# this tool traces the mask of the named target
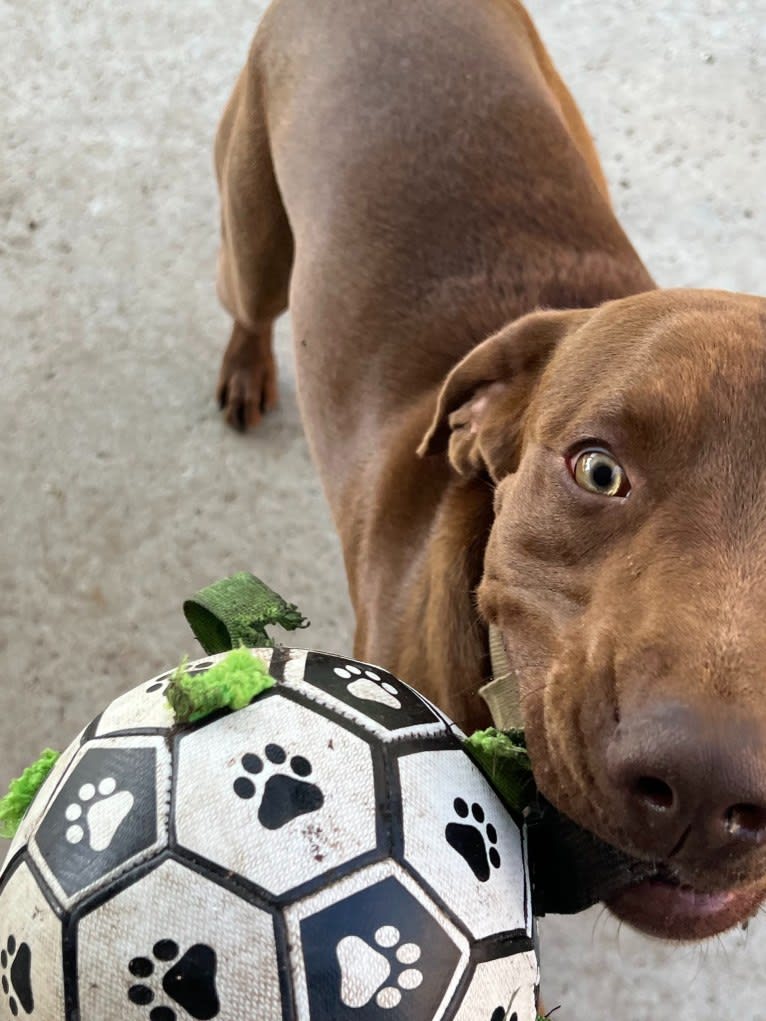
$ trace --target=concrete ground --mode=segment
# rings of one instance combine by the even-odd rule
[[[228,325],[213,292],[217,215],[210,153],[215,124],[264,4],[255,0],[193,0],[158,5],[150,0],[0,0],[0,116],[3,170],[0,180],[0,301],[3,311],[0,353],[0,646],[4,671],[0,689],[0,777],[10,778],[46,744],[61,746],[111,697],[194,649],[180,612],[181,599],[204,583],[237,569],[254,569],[302,607],[315,623],[309,639],[315,647],[350,649],[351,621],[338,548],[300,430],[286,321],[281,324],[282,405],[256,435],[241,437],[223,428],[211,394]],[[531,0],[531,11],[597,137],[621,218],[651,269],[663,285],[703,285],[763,292],[766,288],[766,219],[763,196],[766,123],[765,0]],[[595,910],[575,918],[542,923],[544,982],[548,1007],[563,1004],[559,1017],[589,1021],[641,1021],[662,1017],[766,1020],[766,931],[763,922],[700,948],[677,948],[638,937]]]

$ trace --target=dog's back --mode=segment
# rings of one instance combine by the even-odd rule
[[[542,48],[524,11],[517,4],[445,0],[392,0],[384,6],[370,2],[281,0],[268,11],[258,33],[247,69],[257,78],[261,115],[266,123],[275,179],[295,246],[290,303],[298,348],[302,400],[333,491],[338,444],[345,448],[340,469],[345,475],[349,434],[366,442],[351,424],[368,420],[373,406],[383,415],[436,386],[465,351],[504,323],[537,306],[584,306],[652,285],[635,262],[625,265],[629,245],[615,220],[603,211],[608,204],[596,158],[575,108],[553,70],[541,66]],[[329,426],[328,418],[342,419],[343,427],[322,444],[316,436]]]

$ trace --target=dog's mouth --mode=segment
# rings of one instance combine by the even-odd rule
[[[719,934],[752,918],[766,899],[766,886],[762,884],[713,892],[700,891],[674,877],[658,874],[614,893],[606,901],[607,906],[620,919],[647,934],[667,939],[696,941]]]
[[[695,886],[696,878],[683,868],[658,860],[642,860],[605,841],[563,814],[538,794],[534,803],[526,812],[530,857],[533,864],[533,887],[538,913],[575,913],[601,900],[620,920],[649,935],[677,941],[696,941],[710,937],[747,922],[766,900],[766,876],[746,884],[715,889],[715,882],[707,879]]]
[[[525,812],[533,880],[533,893],[539,914],[576,913],[600,901],[619,919],[647,935],[675,941],[700,941],[747,923],[766,901],[766,873],[745,882],[731,857],[719,871],[707,865],[703,868],[635,854],[637,850],[606,842],[602,837],[561,812],[538,791]]]

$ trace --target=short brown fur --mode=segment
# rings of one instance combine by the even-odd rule
[[[289,303],[292,314],[301,407],[309,440],[340,533],[357,625],[355,653],[417,684],[467,730],[490,722],[478,690],[489,678],[487,623],[499,626],[520,682],[533,765],[543,791],[577,821],[635,854],[667,857],[661,834],[639,825],[608,761],[621,740],[618,717],[643,712],[658,692],[760,720],[746,771],[762,765],[766,715],[758,681],[766,665],[766,639],[756,626],[766,610],[766,518],[762,513],[766,467],[766,357],[763,300],[716,292],[658,291],[613,215],[601,167],[587,129],[523,8],[513,0],[391,0],[384,16],[371,0],[276,0],[265,15],[220,126],[215,152],[223,211],[218,293],[236,322],[219,381],[219,398],[232,425],[253,426],[277,398],[270,326]],[[566,468],[571,445],[595,437],[624,459],[633,485],[630,500],[610,501],[578,490]],[[722,858],[692,840],[680,860],[680,877],[705,889],[761,884],[766,864],[758,846]],[[748,895],[724,920],[729,925],[750,913],[757,899]],[[707,933],[687,923],[658,932],[689,937]]]

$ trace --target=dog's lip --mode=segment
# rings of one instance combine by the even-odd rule
[[[647,934],[667,939],[682,940],[700,940],[716,935],[745,922],[755,914],[766,898],[766,884],[709,892],[699,891],[690,885],[660,876],[656,876],[627,887],[608,898],[606,904],[617,917]]]

